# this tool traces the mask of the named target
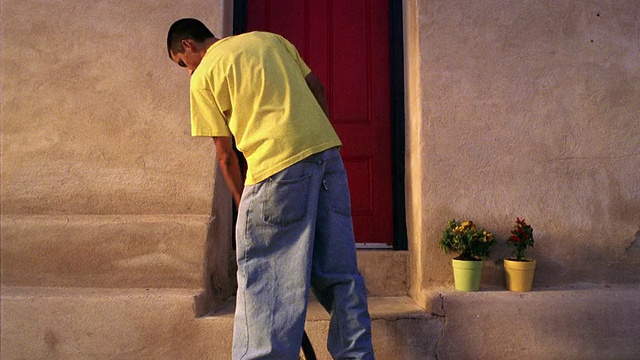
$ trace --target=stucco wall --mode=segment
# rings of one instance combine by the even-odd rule
[[[166,34],[171,23],[181,17],[196,17],[205,21],[218,36],[228,34],[231,23],[227,21],[229,8],[223,1],[73,1],[3,0],[2,8],[2,285],[65,286],[201,287],[206,243],[215,233],[229,235],[228,217],[215,213],[212,199],[221,182],[217,182],[212,141],[190,138],[187,72],[170,62],[166,50]],[[216,194],[219,209],[230,209],[229,194]]]
[[[535,228],[535,249],[527,254],[538,260],[535,287],[582,282],[609,283],[640,281],[640,77],[640,4],[636,1],[459,1],[406,1],[405,5],[405,26],[408,60],[407,176],[411,262],[414,296],[426,288],[452,282],[450,255],[443,255],[436,245],[448,220],[452,218],[472,220],[495,233],[499,242],[490,261],[486,263],[483,283],[502,286],[502,271],[494,261],[508,254],[504,242],[517,215],[526,218]]]

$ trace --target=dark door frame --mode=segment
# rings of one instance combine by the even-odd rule
[[[407,250],[408,246],[406,222],[405,193],[405,114],[404,69],[403,24],[403,17],[402,0],[389,0],[389,47],[391,109],[391,139],[393,218],[393,231],[394,235],[393,246],[394,250]],[[247,0],[234,0],[233,17],[233,34],[239,34],[247,31],[247,4]]]

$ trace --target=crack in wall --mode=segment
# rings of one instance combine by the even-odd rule
[[[444,322],[441,329],[439,338],[437,339],[435,349],[434,357],[436,360],[439,358],[438,355],[441,341],[443,340],[447,323],[445,304],[445,297],[443,293],[439,293],[438,295],[440,299],[440,307],[441,315],[437,314],[432,314],[440,318]]]
[[[438,296],[440,300],[440,308],[438,312],[431,311],[430,314],[435,317],[442,318],[446,317],[445,309],[444,304],[444,294],[440,293]]]
[[[627,255],[630,255],[631,252],[636,251],[640,248],[640,230],[638,230],[635,235],[635,238],[628,247],[625,248],[625,251]]]

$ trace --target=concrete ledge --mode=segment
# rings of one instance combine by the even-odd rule
[[[599,285],[582,284],[560,288],[545,288],[525,293],[516,293],[500,290],[465,293],[449,289],[431,290],[427,310],[442,317],[447,321],[437,349],[437,359],[634,359],[640,358],[640,284],[603,286]]]
[[[213,319],[208,323],[195,319],[193,313],[193,298],[197,293],[191,290],[156,290],[134,289],[119,290],[97,289],[13,288],[2,287],[2,320],[0,357],[5,360],[14,359],[172,359],[224,359],[229,352],[232,329],[231,321],[224,319]]]
[[[582,285],[560,288],[546,288],[527,293],[513,293],[497,289],[471,293],[458,292],[451,289],[430,289],[426,312],[408,297],[370,297],[375,350],[378,360],[476,359],[638,359],[640,354],[640,284],[606,286]],[[34,359],[229,359],[234,314],[232,300],[214,316],[195,319],[193,310],[195,291],[170,289],[83,289],[2,287],[0,355],[3,360]],[[329,318],[317,303],[311,303],[306,327],[320,359],[330,359],[325,347]]]
[[[155,289],[129,289],[123,290],[103,289],[30,288],[2,287],[2,320],[0,357],[4,360],[33,359],[156,359],[160,360],[171,359],[230,359],[233,319],[233,302],[229,301],[227,307],[213,317],[195,318],[193,314],[193,298],[197,293],[189,290]],[[427,314],[408,297],[400,298],[370,298],[370,307],[373,319],[373,333],[378,359],[434,359],[438,336],[444,324],[442,317]],[[331,359],[325,348],[329,319],[317,303],[311,303],[306,329],[320,359]]]

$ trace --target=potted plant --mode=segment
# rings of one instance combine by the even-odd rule
[[[533,281],[534,273],[536,265],[536,261],[525,256],[526,249],[534,246],[533,227],[526,223],[526,219],[521,219],[517,216],[515,225],[511,232],[511,236],[506,240],[507,244],[512,251],[513,256],[504,260],[505,276],[507,287],[510,291],[517,291],[522,292],[531,290]]]
[[[491,247],[494,243],[493,235],[489,232],[481,228],[477,228],[475,224],[471,221],[458,222],[453,218],[448,224],[444,231],[439,244],[444,253],[456,252],[460,255],[451,260],[454,271],[454,277],[455,289],[463,291],[475,291],[479,290],[482,270],[484,264],[483,260],[489,257]]]

